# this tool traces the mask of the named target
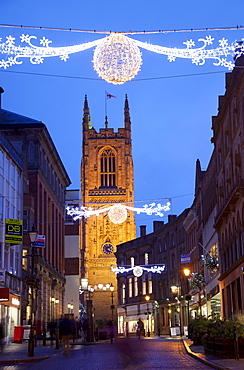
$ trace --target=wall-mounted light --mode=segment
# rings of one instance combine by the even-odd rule
[[[171,286],[171,290],[173,294],[177,294],[178,292],[178,287],[176,286]]]

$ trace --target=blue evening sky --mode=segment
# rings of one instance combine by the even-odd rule
[[[58,57],[46,59],[42,65],[32,65],[27,59],[23,59],[23,64],[6,69],[0,68],[0,85],[5,91],[2,97],[2,108],[45,122],[72,182],[71,189],[79,189],[79,184],[81,153],[81,127],[84,97],[87,93],[92,123],[96,130],[104,127],[105,105],[105,91],[117,97],[107,101],[107,109],[110,127],[117,129],[123,126],[123,113],[125,94],[128,94],[132,124],[133,151],[135,178],[135,205],[140,206],[153,200],[164,203],[163,198],[172,198],[172,205],[170,213],[179,215],[184,209],[190,207],[193,200],[195,176],[195,164],[198,157],[201,161],[202,169],[206,169],[213,147],[210,141],[212,135],[211,126],[212,116],[217,114],[218,96],[224,94],[226,68],[213,66],[211,59],[202,66],[196,66],[189,60],[178,59],[174,62],[169,62],[165,56],[142,49],[143,64],[141,70],[133,80],[122,85],[109,84],[98,77],[92,66],[93,48],[70,56],[67,62],[61,61]],[[144,1],[132,0],[117,1],[40,0],[16,0],[6,1],[0,0],[0,24],[104,31],[137,31],[234,27],[242,25],[244,10],[244,0],[167,1],[159,0]],[[170,33],[164,34],[134,35],[133,38],[162,46],[184,48],[183,42],[192,38],[199,47],[197,40],[210,35],[215,38],[216,48],[219,39],[226,38],[231,42],[243,39],[244,30],[220,31]],[[6,36],[11,35],[16,38],[16,44],[20,44],[19,37],[22,33],[37,36],[37,41],[44,36],[52,41],[51,46],[61,46],[78,44],[98,39],[105,36],[100,34],[80,33],[47,30],[0,27],[0,38],[4,41]],[[137,231],[142,223],[147,225],[147,230],[151,233],[153,220],[167,221],[167,217],[162,218],[143,215],[137,216]],[[0,55],[0,60],[4,59],[5,55]]]

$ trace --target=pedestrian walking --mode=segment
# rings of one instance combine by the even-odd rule
[[[55,338],[56,322],[52,321],[48,323],[47,329],[48,329],[50,333],[50,337],[51,345],[52,346],[54,338]]]
[[[113,343],[114,335],[114,329],[115,331],[114,325],[112,320],[111,319],[108,323],[109,333],[111,345]]]
[[[65,315],[65,316],[60,322],[59,327],[59,331],[62,338],[63,348],[63,352],[65,356],[68,356],[70,348],[70,338],[71,340],[73,333],[74,335],[74,325],[72,321]]]
[[[89,319],[85,318],[82,324],[82,328],[84,337],[84,344],[87,340],[87,334],[89,326],[88,320]]]
[[[137,323],[137,328],[136,332],[139,340],[141,337],[141,335],[144,335],[144,324],[142,320],[141,319],[140,317]]]

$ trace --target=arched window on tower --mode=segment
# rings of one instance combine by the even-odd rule
[[[116,186],[116,174],[115,159],[115,155],[111,149],[107,149],[102,152],[100,159],[100,165],[101,187],[112,187]]]

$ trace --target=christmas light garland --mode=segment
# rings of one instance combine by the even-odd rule
[[[143,272],[143,271],[155,273],[160,273],[160,274],[165,271],[166,267],[164,264],[159,264],[161,265],[151,265],[135,266],[131,267],[133,266],[128,267],[126,266],[111,266],[111,270],[117,274],[120,273],[122,274],[125,273],[132,271],[134,275],[134,276],[138,277],[142,276]]]
[[[83,289],[83,287],[81,286],[79,286],[79,293],[82,294],[85,292],[89,292],[93,293],[93,292],[98,290],[105,291],[109,290],[111,286],[112,285],[108,283],[106,284],[98,283],[100,284],[93,285],[95,286],[89,285],[88,284],[87,289]]]
[[[145,213],[148,215],[156,214],[154,215],[162,217],[164,216],[163,210],[165,212],[170,210],[170,206],[171,204],[169,200],[165,205],[161,205],[160,203],[156,204],[157,203],[152,203],[148,205],[144,205],[142,208],[134,207],[129,206],[120,204],[114,204],[110,206],[104,208],[94,209],[90,207],[75,207],[67,206],[66,208],[67,214],[73,217],[74,221],[83,218],[81,217],[87,218],[93,215],[97,216],[103,213],[108,212],[108,216],[111,221],[116,224],[120,224],[126,220],[127,216],[127,210],[133,211],[138,214]]]
[[[160,54],[166,55],[168,60],[172,62],[179,58],[190,59],[194,65],[203,65],[209,59],[213,59],[213,65],[226,67],[229,71],[234,68],[233,57],[237,58],[244,53],[243,37],[240,42],[235,41],[229,44],[228,39],[224,38],[218,40],[219,45],[212,49],[207,49],[208,46],[213,45],[214,39],[210,34],[204,38],[197,39],[201,43],[201,47],[196,47],[195,42],[191,39],[184,42],[185,48],[170,48],[139,41],[127,36],[129,34],[135,34],[140,32],[114,33],[101,39],[77,45],[62,47],[50,47],[52,41],[43,36],[39,41],[41,46],[37,46],[32,43],[38,38],[24,33],[20,37],[20,41],[25,46],[15,46],[15,37],[8,35],[4,43],[0,37],[0,53],[6,55],[6,59],[0,60],[0,68],[6,69],[14,65],[18,65],[23,63],[22,58],[28,58],[32,64],[39,64],[43,63],[45,58],[58,56],[63,61],[67,61],[70,55],[91,48],[96,47],[94,52],[93,61],[94,69],[101,78],[110,83],[115,84],[122,84],[134,78],[139,71],[142,64],[142,59],[139,47]],[[227,60],[230,55],[233,60]]]

